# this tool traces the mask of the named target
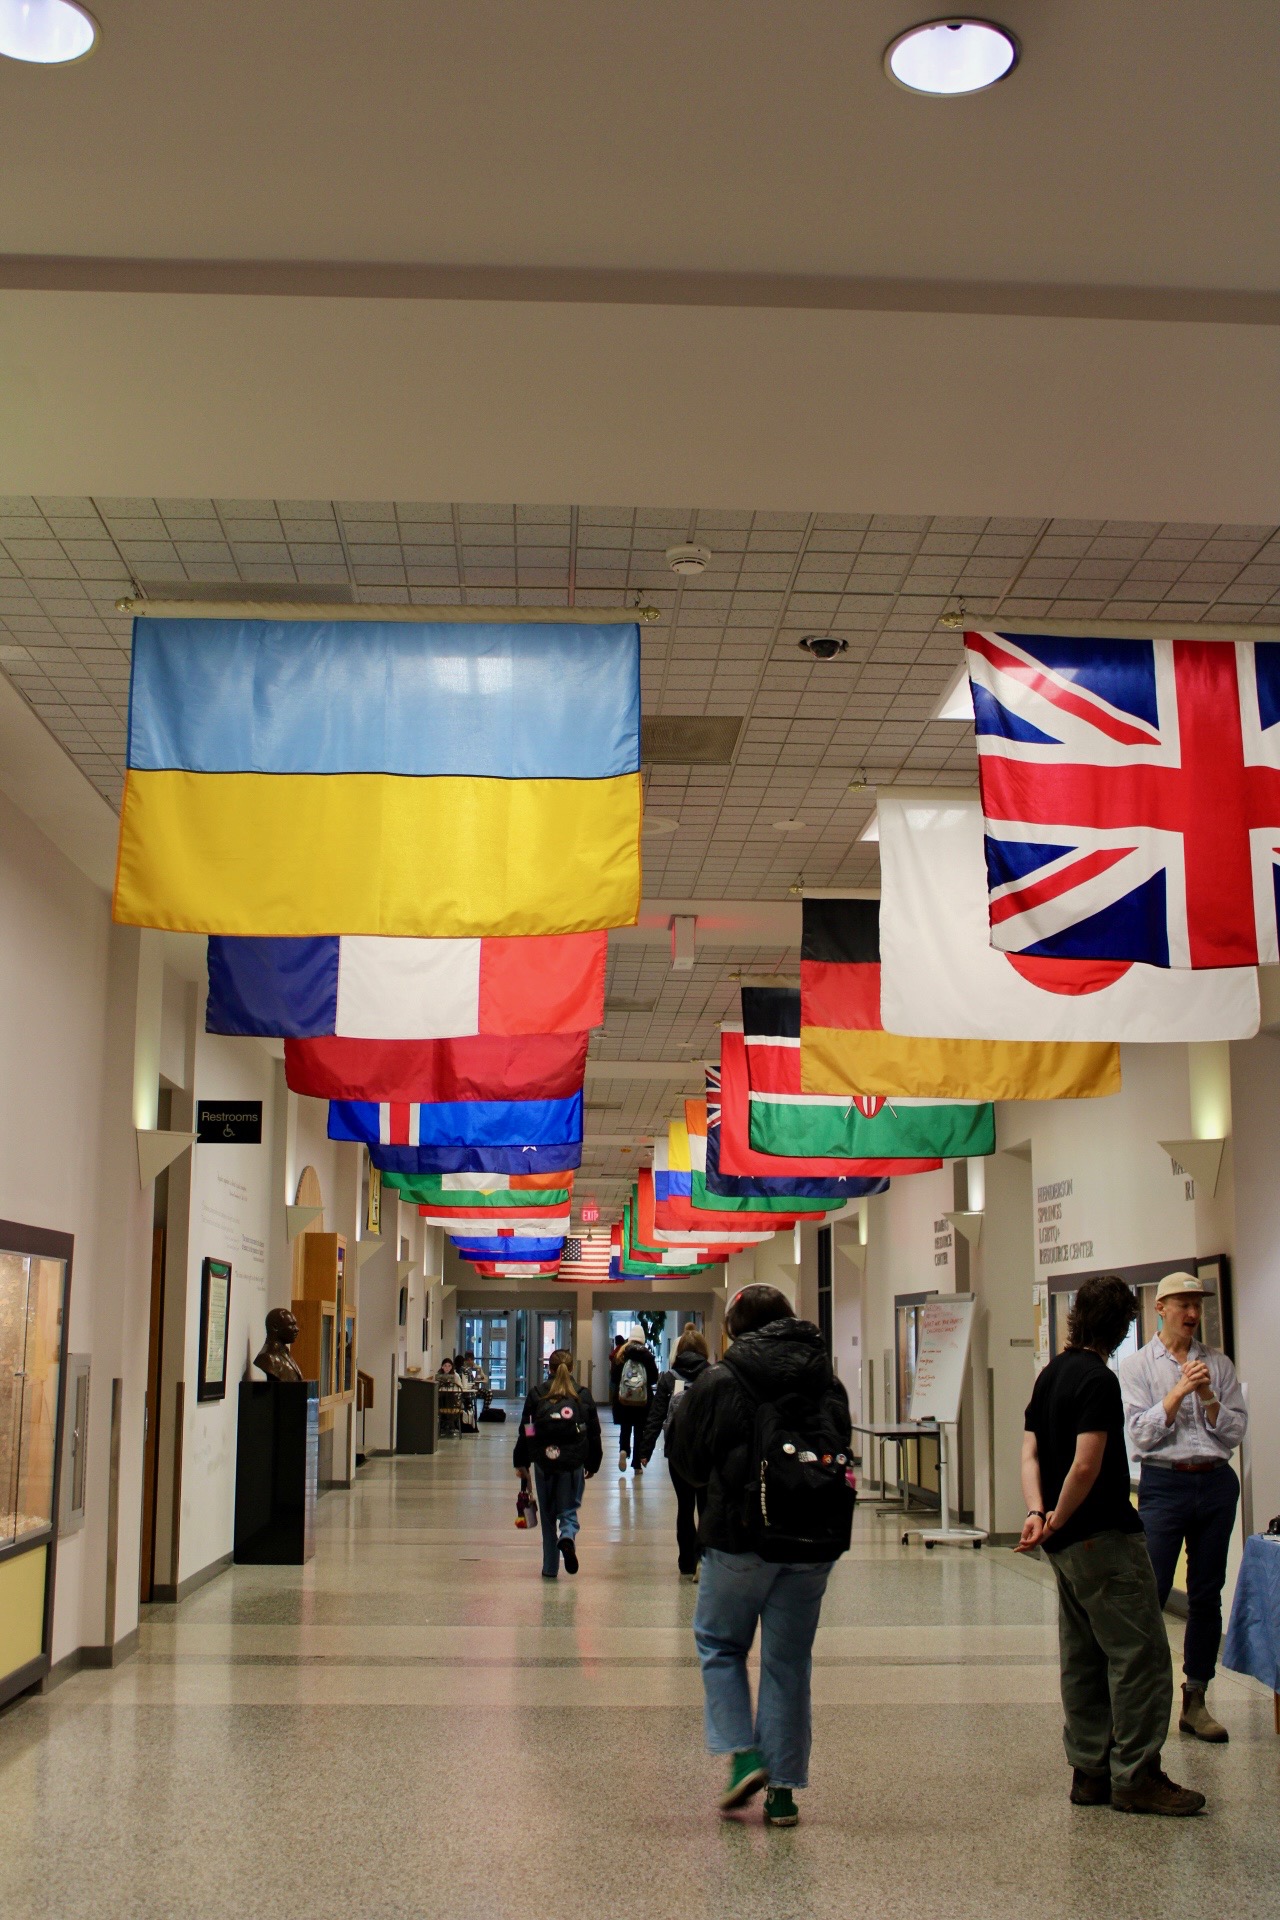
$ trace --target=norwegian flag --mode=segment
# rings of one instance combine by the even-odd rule
[[[977,631],[965,635],[976,721],[993,947],[1012,953],[1202,969],[1276,963],[1280,848],[1280,643],[1185,640],[1072,639]]]

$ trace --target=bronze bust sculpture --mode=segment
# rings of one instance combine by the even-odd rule
[[[288,1350],[299,1335],[299,1326],[289,1309],[277,1308],[268,1312],[265,1323],[266,1339],[253,1364],[270,1378],[287,1383],[301,1383],[304,1375]]]

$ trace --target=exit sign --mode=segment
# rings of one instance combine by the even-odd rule
[[[588,1225],[592,1225],[598,1222],[600,1217],[600,1211],[598,1205],[593,1202],[587,1202],[582,1205],[580,1215],[582,1222]]]

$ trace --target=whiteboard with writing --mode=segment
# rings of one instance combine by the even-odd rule
[[[969,1293],[936,1296],[923,1302],[919,1310],[919,1334],[914,1382],[908,1418],[913,1421],[932,1420],[949,1424],[958,1421],[970,1345],[975,1296]]]

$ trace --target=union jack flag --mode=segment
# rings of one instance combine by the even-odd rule
[[[1280,959],[1280,643],[1183,640],[1076,639],[971,631],[965,635],[976,721],[993,947],[1012,953],[1201,969],[1272,963]]]

